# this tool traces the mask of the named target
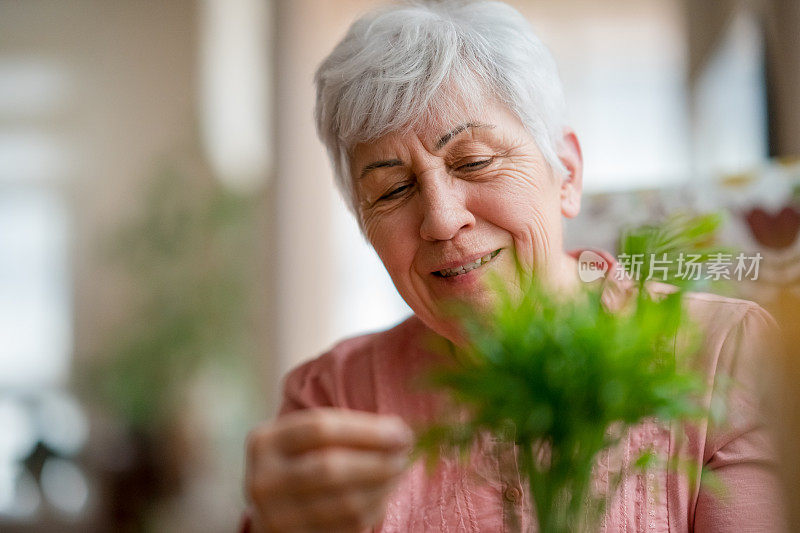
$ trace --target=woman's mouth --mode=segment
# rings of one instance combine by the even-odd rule
[[[473,262],[453,268],[445,269],[433,272],[434,275],[445,278],[450,278],[465,274],[476,269],[492,260],[492,259],[498,255],[501,250],[500,248],[480,258]]]

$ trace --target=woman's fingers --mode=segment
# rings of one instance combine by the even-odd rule
[[[284,453],[291,454],[303,453],[315,449],[334,446],[381,450],[388,450],[400,448],[410,445],[413,437],[411,430],[399,417],[380,415],[363,412],[320,408],[297,412],[282,419],[281,431],[275,435],[277,445]]]
[[[302,495],[317,492],[326,492],[332,489],[346,490],[352,488],[381,485],[399,475],[407,466],[409,459],[405,452],[387,453],[337,448],[308,452],[285,464],[282,478],[287,494],[297,494]]]
[[[272,424],[259,427],[249,435],[247,450],[247,492],[255,497],[267,498],[276,494],[288,494],[340,486],[380,483],[395,475],[404,468],[411,439],[411,431],[399,418],[332,409],[318,409],[288,415]]]
[[[339,486],[326,489],[315,487],[309,492],[284,492],[270,499],[268,507],[256,504],[255,509],[260,521],[267,525],[266,531],[346,531],[357,532],[380,521],[383,515],[385,499],[394,487],[399,476],[395,474],[384,482]],[[287,488],[292,483],[286,483]]]
[[[408,450],[413,438],[412,432],[399,418],[337,409],[315,409],[286,415],[274,423],[257,428],[248,438],[246,481],[247,496],[252,502],[259,520],[268,530],[301,531],[307,528],[329,531],[356,531],[380,520],[384,511],[384,499],[409,463]]]

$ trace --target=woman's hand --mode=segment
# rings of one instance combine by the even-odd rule
[[[329,531],[357,531],[381,521],[384,513],[384,500],[408,464],[408,454],[413,436],[407,425],[398,417],[332,408],[316,408],[291,413],[253,430],[248,438],[246,464],[246,492],[252,506],[253,530],[257,532]]]

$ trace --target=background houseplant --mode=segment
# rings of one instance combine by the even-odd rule
[[[145,183],[143,203],[135,216],[116,230],[104,250],[108,261],[125,276],[134,296],[125,322],[114,331],[79,377],[80,387],[95,412],[99,435],[128,459],[122,463],[96,465],[105,486],[103,491],[118,530],[171,529],[163,524],[156,526],[159,507],[179,499],[190,477],[200,487],[203,475],[215,476],[215,499],[240,503],[239,476],[243,436],[260,414],[258,397],[253,312],[259,213],[263,204],[263,195],[230,190],[201,170],[176,163],[165,163]],[[232,484],[236,497],[227,497],[228,484]],[[222,472],[204,472],[212,467]]]

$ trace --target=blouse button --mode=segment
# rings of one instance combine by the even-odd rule
[[[517,488],[512,486],[507,488],[504,492],[504,497],[507,501],[511,503],[515,503],[519,501],[521,497],[521,491]]]

